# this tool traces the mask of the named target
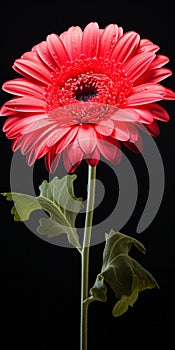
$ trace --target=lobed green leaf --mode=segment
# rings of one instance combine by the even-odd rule
[[[154,277],[134,259],[128,255],[130,251],[132,244],[143,253],[145,253],[145,247],[137,240],[131,237],[118,232],[111,230],[109,234],[106,234],[106,243],[103,255],[103,262],[101,272],[97,277],[94,286],[90,289],[90,293],[95,299],[103,302],[107,300],[107,285],[111,288],[115,295],[117,301],[113,309],[113,315],[116,317],[120,316],[127,311],[129,306],[133,306],[137,299],[140,292],[146,289],[150,289],[156,287],[158,285]]]
[[[49,219],[44,218],[40,219],[40,223],[38,229],[37,229],[40,234],[49,237],[54,237],[66,232],[69,242],[77,248],[81,248],[75,226],[75,221],[78,214],[82,207],[82,198],[77,198],[74,193],[74,185],[73,183],[76,178],[76,174],[64,176],[61,180],[56,176],[52,181],[48,182],[45,179],[40,186],[40,195],[36,197],[24,194],[18,193],[2,193],[3,197],[4,195],[8,201],[13,201],[14,205],[12,208],[11,213],[14,214],[14,221],[24,221],[28,220],[33,211],[38,210],[43,210],[49,214]]]

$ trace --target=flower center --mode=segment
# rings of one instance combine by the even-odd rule
[[[97,90],[92,86],[88,86],[85,84],[83,84],[80,89],[79,87],[75,92],[75,96],[76,100],[83,102],[86,102],[90,100],[96,96],[97,94]]]
[[[79,101],[83,102],[87,102],[91,100],[94,101],[99,98],[99,86],[98,81],[100,76],[92,72],[88,72],[83,74],[79,74],[76,78],[73,79],[71,78],[67,80],[65,86],[66,84],[67,91],[70,91],[71,95],[71,99],[76,100],[75,102]]]
[[[55,71],[52,75],[52,82],[48,87],[45,96],[47,104],[46,110],[47,112],[56,108],[71,105],[71,104],[93,102],[104,105],[106,104],[118,108],[123,108],[126,104],[126,99],[131,90],[132,86],[131,82],[128,80],[126,72],[121,69],[121,64],[107,59],[99,58],[88,58],[84,55],[81,55],[80,59],[75,59],[77,60],[67,62],[65,66],[62,66],[60,70]]]

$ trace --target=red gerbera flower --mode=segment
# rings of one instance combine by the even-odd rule
[[[155,102],[159,101],[175,99],[175,92],[157,83],[173,74],[168,68],[162,68],[169,60],[165,55],[156,54],[159,47],[146,39],[140,39],[140,35],[133,31],[123,33],[123,29],[114,24],[110,24],[104,29],[99,29],[98,23],[88,23],[83,32],[79,26],[73,26],[59,36],[55,34],[48,35],[45,41],[38,44],[14,62],[13,69],[24,77],[11,80],[4,83],[2,88],[6,91],[17,96],[5,103],[1,109],[1,116],[11,116],[4,123],[3,129],[8,139],[14,139],[12,148],[14,152],[20,147],[22,154],[26,155],[28,164],[32,165],[38,159],[44,156],[46,166],[49,172],[56,169],[62,153],[64,153],[64,163],[68,171],[73,172],[84,157],[91,166],[97,165],[101,155],[112,162],[118,162],[120,158],[120,140],[132,149],[132,145],[139,149],[140,137],[138,131],[138,127],[144,124],[151,135],[155,136],[160,132],[156,120],[169,121],[169,116],[166,110]]]

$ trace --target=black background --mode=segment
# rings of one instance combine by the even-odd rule
[[[5,343],[0,345],[2,349],[17,347],[24,350],[36,348],[42,350],[79,348],[80,284],[80,256],[77,251],[53,245],[42,240],[28,230],[24,223],[14,223],[10,210],[10,204],[6,202],[4,198],[0,198],[1,213],[0,217],[1,233],[1,293],[1,326],[2,334],[0,341],[5,337]],[[145,245],[147,252],[144,257],[138,254],[140,261],[156,278],[160,287],[140,293],[139,297],[134,307],[129,309],[127,313],[116,319],[111,314],[114,299],[113,294],[109,295],[107,303],[93,303],[89,309],[89,349],[93,350],[98,348],[119,349],[128,347],[136,349],[172,349],[175,344],[173,331],[174,327],[174,275],[175,271],[174,254],[174,154],[174,135],[175,131],[174,112],[175,105],[173,101],[167,101],[163,103],[167,109],[171,118],[169,122],[160,124],[161,134],[155,139],[161,154],[164,166],[166,179],[164,196],[159,210],[151,225],[138,237],[135,233],[138,219],[143,209],[146,198],[148,182],[145,173],[145,169],[141,156],[136,156],[126,152],[134,166],[138,177],[139,195],[137,205],[132,217],[123,229],[124,233],[135,236]],[[170,61],[167,66],[175,73],[174,12],[171,4],[167,1],[162,5],[153,1],[149,3],[123,1],[113,2],[58,2],[49,1],[45,3],[39,1],[34,3],[26,2],[1,5],[1,32],[0,74],[2,83],[9,79],[16,78],[16,73],[12,70],[13,61],[36,44],[45,39],[47,35],[54,32],[60,34],[74,24],[83,27],[92,21],[97,21],[102,28],[111,23],[116,23],[124,28],[124,31],[133,30],[161,47],[159,52],[169,57]],[[11,143],[1,131],[0,145],[1,185],[0,192],[10,191],[10,167],[12,156]],[[100,220],[100,216],[104,217],[107,208],[112,207],[114,198],[110,171],[101,162],[98,167],[98,176],[104,183],[107,189],[106,201],[95,214],[94,220]],[[96,275],[100,270],[103,249],[105,245],[101,244],[91,247],[90,256],[90,287],[94,282]],[[77,171],[79,182],[75,189],[76,195],[86,196],[85,188],[87,177],[87,167],[83,162]],[[164,84],[175,90],[174,75],[165,80]],[[1,91],[1,105],[9,99],[9,95]],[[2,117],[0,121],[2,127],[4,121]],[[43,178],[45,173],[43,169]]]

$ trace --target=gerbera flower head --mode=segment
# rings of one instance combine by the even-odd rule
[[[169,115],[165,108],[157,103],[158,101],[175,99],[175,93],[169,88],[162,86],[159,82],[171,75],[171,71],[163,66],[170,60],[165,56],[157,53],[159,47],[147,39],[141,39],[138,33],[131,31],[123,33],[123,29],[115,24],[110,24],[101,30],[97,23],[91,22],[83,30],[78,26],[73,26],[59,36],[55,34],[48,35],[46,40],[34,46],[31,50],[15,60],[13,67],[22,77],[5,82],[2,87],[5,91],[16,96],[3,105],[1,109],[1,116],[9,116],[2,127],[8,139],[13,139],[12,148],[14,152],[19,148],[30,166],[39,158],[44,157],[46,166],[49,172],[55,171],[62,153],[65,166],[69,172],[73,172],[84,158],[91,166],[96,166],[101,156],[113,162],[120,162],[120,146],[121,142],[132,150],[140,149],[141,139],[139,133],[139,127],[144,127],[153,136],[158,135],[159,129],[157,121],[169,121]]]

